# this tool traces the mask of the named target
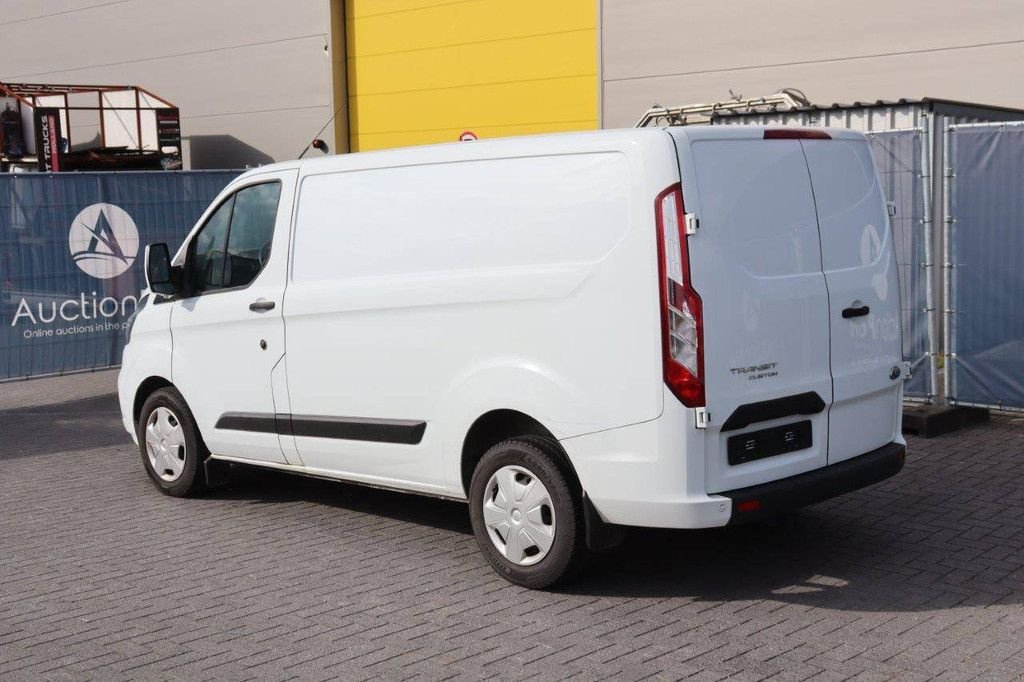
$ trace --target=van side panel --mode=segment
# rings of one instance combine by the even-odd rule
[[[534,158],[499,159],[375,169],[349,173],[314,175],[304,179],[293,252],[293,281],[300,283],[342,278],[348,280],[429,273],[452,274],[506,268],[592,264],[602,259],[624,236],[629,226],[628,162],[622,154],[609,152]],[[324,250],[325,245],[338,246],[337,250]]]
[[[461,495],[458,458],[466,431],[479,415],[492,409],[518,409],[540,421],[559,439],[656,418],[662,407],[653,229],[649,160],[636,146],[660,149],[658,171],[665,186],[677,180],[667,135],[644,135],[644,143],[587,152],[467,160],[342,171],[308,176],[302,180],[294,234],[292,272],[285,300],[289,391],[294,415],[426,421],[426,430],[419,444],[391,444],[295,436],[300,455],[306,466],[444,487]]]

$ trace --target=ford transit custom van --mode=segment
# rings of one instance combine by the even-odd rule
[[[147,294],[132,321],[119,378],[120,409],[150,479],[165,494],[187,497],[224,481],[232,462],[465,501],[481,551],[502,577],[538,589],[574,573],[588,552],[613,543],[625,527],[706,528],[751,521],[873,484],[900,471],[904,458],[899,287],[888,213],[868,145],[861,134],[847,130],[694,126],[515,138],[336,156],[255,168],[233,181],[211,205],[173,256],[163,243],[147,248]]]

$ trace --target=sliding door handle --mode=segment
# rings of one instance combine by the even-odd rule
[[[275,308],[276,302],[261,298],[250,303],[248,308],[252,311],[259,311],[259,312],[271,310]]]
[[[863,305],[859,307],[848,307],[842,310],[842,317],[845,319],[868,315],[870,311],[869,305]]]

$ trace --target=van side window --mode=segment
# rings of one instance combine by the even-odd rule
[[[224,287],[245,286],[254,280],[269,258],[281,187],[279,182],[271,182],[248,187],[236,193],[227,244],[227,255],[224,274]]]
[[[192,241],[189,267],[189,275],[193,295],[216,289],[245,286],[254,280],[269,258],[281,186],[279,182],[268,182],[244,188],[229,197],[211,216]]]
[[[224,257],[234,198],[232,195],[213,213],[192,241],[190,262],[188,270],[192,292],[197,293],[222,287],[223,283]]]

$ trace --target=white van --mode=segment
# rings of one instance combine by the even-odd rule
[[[148,295],[133,320],[118,382],[124,425],[139,444],[143,464],[158,489],[182,497],[222,481],[230,461],[467,501],[480,549],[502,576],[519,585],[541,588],[568,574],[588,551],[614,542],[623,527],[705,528],[743,522],[850,491],[894,475],[903,466],[901,337],[897,272],[887,210],[865,137],[850,131],[720,126],[594,132],[422,147],[277,164],[247,172],[225,188],[171,259],[165,244],[147,250]]]

